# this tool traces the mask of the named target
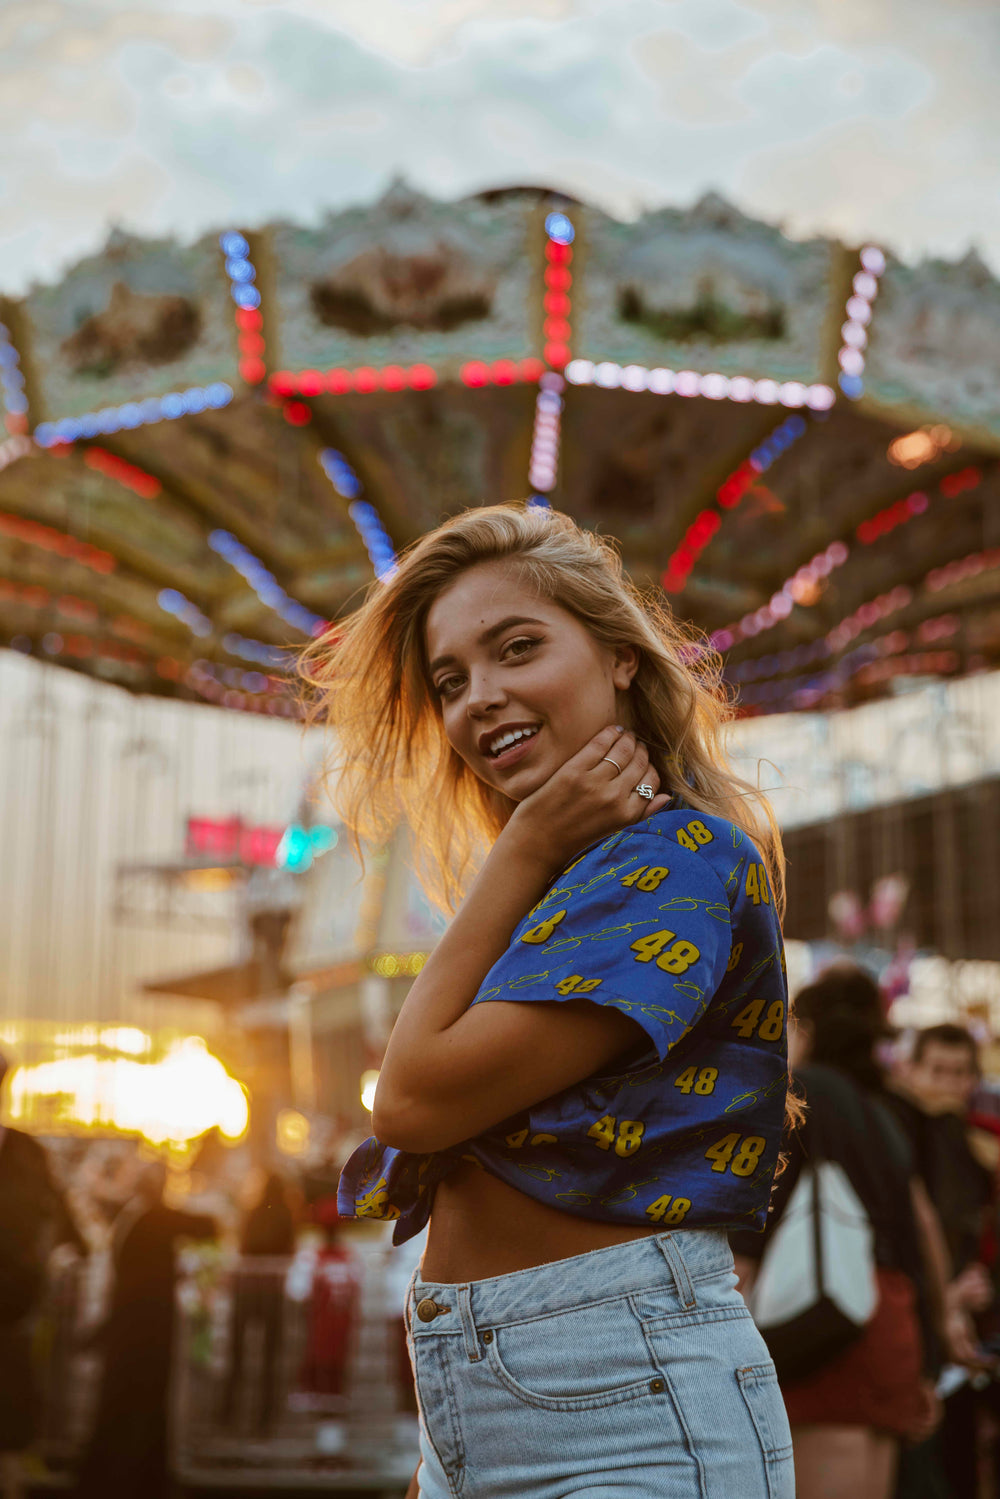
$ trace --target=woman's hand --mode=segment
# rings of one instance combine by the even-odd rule
[[[514,838],[557,875],[577,852],[593,843],[662,810],[671,797],[658,793],[660,780],[645,747],[632,733],[610,726],[598,734],[517,807],[501,837]],[[635,788],[644,782],[654,790],[652,801],[638,796]]]
[[[988,1269],[980,1263],[971,1263],[949,1285],[947,1295],[948,1304],[959,1307],[971,1313],[979,1313],[987,1309],[994,1300],[994,1289]]]
[[[934,1383],[927,1379],[921,1379],[919,1409],[916,1413],[906,1434],[909,1441],[915,1444],[922,1443],[930,1438],[939,1425],[942,1417],[942,1404],[935,1390]]]

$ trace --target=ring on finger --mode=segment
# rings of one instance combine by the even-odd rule
[[[601,758],[614,766],[620,775],[622,771],[622,767],[613,758],[606,756]]]
[[[647,801],[651,801],[655,794],[652,786],[644,781],[634,788],[636,793],[643,799]]]

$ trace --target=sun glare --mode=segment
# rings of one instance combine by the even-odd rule
[[[45,1131],[106,1130],[140,1136],[155,1146],[183,1146],[216,1127],[226,1139],[234,1142],[244,1135],[249,1121],[248,1099],[242,1085],[228,1073],[222,1062],[210,1053],[202,1038],[188,1037],[175,1043],[158,1061],[138,1061],[129,1056],[111,1056],[85,1053],[17,1066],[9,1081],[9,1115],[11,1123]],[[143,1032],[117,1036],[120,1049],[140,1052]]]

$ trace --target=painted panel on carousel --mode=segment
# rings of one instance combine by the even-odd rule
[[[281,363],[294,370],[426,362],[439,371],[472,359],[521,358],[538,352],[532,310],[538,271],[528,246],[535,200],[516,196],[489,202],[474,197],[457,203],[438,203],[397,182],[377,204],[328,216],[316,230],[280,223],[271,232],[273,301],[281,321]]]
[[[581,275],[574,304],[575,322],[574,353],[588,359],[654,367],[811,382],[822,376],[822,340],[835,244],[821,239],[799,242],[785,238],[778,229],[746,217],[713,193],[688,210],[665,209],[624,225],[591,208],[578,208],[573,216],[581,225],[577,270]]]
[[[236,379],[236,353],[233,309],[217,236],[209,235],[187,248],[168,241],[148,241],[115,230],[103,251],[76,264],[56,286],[34,288],[23,304],[30,328],[33,358],[47,415],[51,418],[75,416],[136,400]]]
[[[891,260],[881,278],[870,327],[864,377],[866,395],[881,403],[919,408],[931,418],[946,419],[1000,433],[1000,284],[973,250],[957,263],[928,259],[912,267]]]

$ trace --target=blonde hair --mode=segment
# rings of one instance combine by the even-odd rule
[[[501,831],[517,804],[476,777],[445,739],[438,700],[428,679],[424,635],[427,613],[438,595],[468,568],[485,563],[508,564],[543,597],[570,612],[606,647],[634,646],[640,659],[629,692],[629,726],[648,746],[664,790],[680,794],[694,809],[728,819],[757,843],[781,909],[784,862],[778,825],[764,792],[733,772],[723,747],[722,730],[733,710],[721,682],[721,658],[675,618],[662,597],[644,596],[626,577],[614,543],[580,528],[566,515],[539,507],[500,505],[468,510],[419,539],[405,553],[390,580],[372,584],[360,608],[332,633],[308,645],[301,658],[301,674],[312,689],[306,719],[327,724],[335,734],[326,774],[334,805],[357,842],[384,843],[402,820],[413,828],[419,874],[430,895],[453,911],[485,851]]]

